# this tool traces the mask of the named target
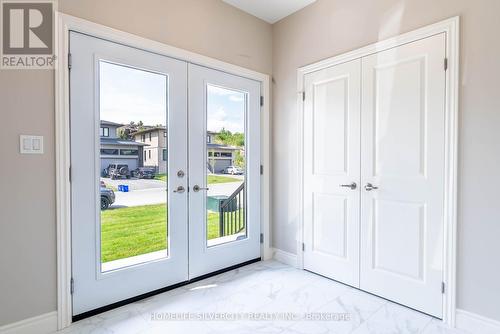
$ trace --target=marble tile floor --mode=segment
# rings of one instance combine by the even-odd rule
[[[300,333],[311,334],[318,333],[389,334],[468,334],[461,331],[448,328],[438,320],[423,314],[306,271],[300,270],[275,261],[265,261],[256,263],[190,284],[80,321],[57,333],[72,334],[102,334],[107,333],[130,334],[160,333],[164,334],[177,333],[187,334],[224,333],[238,334],[243,333]]]

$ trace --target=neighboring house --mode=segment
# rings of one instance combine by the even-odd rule
[[[136,141],[148,146],[143,148],[140,155],[142,158],[144,166],[156,167],[157,173],[166,173],[167,168],[166,164],[167,160],[167,136],[165,127],[160,126],[158,127],[149,127],[134,133],[132,135]]]
[[[143,147],[143,151],[141,155],[143,159],[144,166],[152,166],[156,167],[159,173],[166,173],[167,168],[166,164],[167,160],[167,149],[168,145],[166,127],[150,127],[134,133],[134,140],[147,145],[147,147]],[[208,131],[207,134],[207,166],[210,172],[215,173],[221,173],[225,168],[234,164],[234,159],[236,148],[214,143],[214,139],[217,133]]]
[[[122,127],[122,124],[106,121],[101,121],[100,126],[100,151],[101,171],[108,167],[109,164],[125,164],[129,166],[129,171],[143,166],[142,156],[140,154],[143,150],[144,143],[141,143],[130,140],[119,138],[117,131],[118,128]]]
[[[210,172],[215,173],[221,173],[226,167],[234,165],[235,152],[239,149],[236,148],[215,143],[215,136],[219,133],[215,132],[207,131],[207,149],[208,155],[207,166]]]

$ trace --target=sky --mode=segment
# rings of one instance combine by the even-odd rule
[[[101,120],[110,121],[125,124],[141,121],[146,125],[166,125],[166,91],[167,79],[164,75],[126,67],[101,61],[100,66],[100,106]],[[217,132],[224,128],[232,132],[244,132],[245,97],[244,93],[208,84],[207,115],[207,130]]]

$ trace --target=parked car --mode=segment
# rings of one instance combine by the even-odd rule
[[[236,166],[227,166],[223,171],[224,174],[239,175],[241,175],[245,172],[242,169]]]
[[[111,164],[104,170],[104,174],[114,180],[114,179],[121,178],[125,178],[129,179],[131,176],[130,169],[129,171],[128,165],[124,164]]]
[[[156,168],[154,167],[140,167],[132,171],[131,175],[134,177],[136,177],[142,179],[142,178],[147,179],[154,179],[156,174]]]
[[[115,202],[115,194],[113,190],[108,188],[102,187],[100,187],[101,201],[101,210],[105,210],[109,208],[109,206]]]

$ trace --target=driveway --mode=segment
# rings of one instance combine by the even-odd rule
[[[100,178],[108,186],[110,186],[116,189],[118,188],[118,185],[128,185],[130,191],[135,190],[139,190],[157,188],[165,188],[167,184],[163,181],[152,179],[138,179],[134,178],[128,179],[119,179],[113,180],[109,178]]]
[[[118,185],[129,185],[129,192],[125,192],[115,191],[116,199],[114,204],[110,207],[111,209],[115,208],[137,206],[156,204],[166,203],[167,201],[166,185],[164,181],[144,179],[124,179],[112,180],[108,178],[102,178],[108,187],[118,188]],[[241,182],[231,182],[229,183],[209,184],[208,187],[207,196],[212,196],[221,195],[230,196],[241,184]]]
[[[232,194],[241,184],[243,182],[232,182],[228,183],[210,184],[208,186],[209,190],[207,191],[207,195],[209,196],[222,195],[228,196]]]
[[[111,208],[138,206],[156,204],[166,203],[167,199],[166,188],[153,188],[149,189],[135,190],[127,192],[115,192],[116,196],[116,199]]]

